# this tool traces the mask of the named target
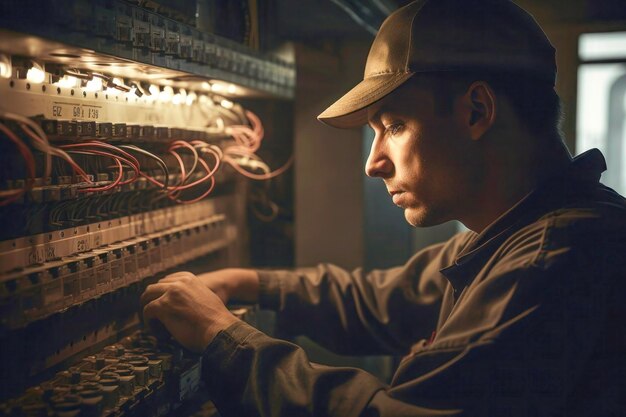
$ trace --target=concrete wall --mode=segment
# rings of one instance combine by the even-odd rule
[[[295,170],[295,238],[296,266],[309,266],[321,262],[332,262],[346,268],[353,268],[363,264],[363,169],[361,161],[362,134],[360,129],[340,130],[328,127],[316,120],[316,116],[335,100],[361,80],[365,60],[369,45],[368,41],[362,43],[354,42],[331,45],[327,48],[314,49],[301,45],[296,46],[296,58],[298,75],[296,92],[294,137],[296,162]]]

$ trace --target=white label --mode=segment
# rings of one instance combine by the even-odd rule
[[[68,101],[53,101],[50,106],[48,115],[47,116],[55,119],[74,120],[100,120],[105,118],[105,112],[102,106],[77,103],[72,103]]]

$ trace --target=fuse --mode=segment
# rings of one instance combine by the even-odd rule
[[[166,23],[166,37],[165,54],[170,55],[176,56],[180,56],[180,49],[181,43],[180,30],[178,25],[175,21],[167,20]]]
[[[63,283],[63,307],[69,307],[80,301],[80,282],[76,263],[72,263],[67,265],[63,265],[59,267],[59,279],[61,279]]]
[[[132,43],[133,41],[132,12],[131,11],[130,6],[120,2],[117,2],[116,5],[116,41],[124,43]]]
[[[152,52],[161,53],[165,50],[165,29],[164,25],[163,18],[157,15],[158,14],[151,13],[149,17],[150,19],[150,27],[151,31],[150,42],[150,49]]]
[[[125,138],[127,133],[127,128],[126,124],[122,123],[114,123],[113,125],[112,123],[111,133],[111,137],[114,138]]]
[[[151,32],[149,19],[146,12],[141,8],[135,6],[133,9],[133,27],[134,35],[133,46],[139,48],[150,48],[151,40]]]
[[[97,293],[97,280],[96,271],[94,267],[94,260],[97,258],[93,256],[87,256],[84,260],[77,262],[77,267],[80,285],[81,297],[82,300],[88,300],[94,297]]]
[[[96,134],[96,122],[84,121],[79,121],[81,122],[77,122],[77,126],[76,131],[79,137],[80,136],[95,136]]]
[[[113,135],[112,131],[113,129],[113,124],[111,123],[97,123],[96,126],[96,130],[95,135],[102,138],[107,139],[111,138]]]

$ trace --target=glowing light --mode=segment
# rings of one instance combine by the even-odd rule
[[[172,103],[176,105],[179,105],[185,101],[182,95],[183,94],[177,93],[172,97]]]
[[[149,93],[153,96],[158,96],[160,92],[160,88],[157,86],[152,84],[152,85],[149,86]]]
[[[201,83],[201,87],[205,90],[211,90],[211,86],[208,82],[204,81]]]
[[[5,78],[10,78],[11,76],[12,71],[11,60],[9,56],[7,55],[0,54],[0,77]]]
[[[173,88],[169,86],[164,86],[162,90],[158,95],[159,101],[164,102],[168,102],[173,100],[174,92],[173,93]]]
[[[5,63],[4,62],[0,62],[0,77],[6,78],[10,78],[11,74],[11,67]]]
[[[126,92],[125,94],[128,99],[130,99],[134,97],[136,97],[137,88],[133,86],[134,87],[131,87],[130,91]]]
[[[27,80],[33,83],[39,84],[44,82],[45,78],[45,73],[41,67],[34,65],[34,66],[30,68],[27,72],[27,77],[26,75]]]
[[[88,81],[84,88],[86,90],[84,91],[92,92],[96,92],[101,91],[103,87],[102,80],[102,79],[98,77],[94,77],[89,81]]]
[[[78,87],[80,83],[79,79],[73,76],[69,76],[67,75],[58,80],[54,85],[64,88],[73,88]]]
[[[227,90],[229,94],[235,94],[237,90],[237,87],[235,85],[231,84],[229,84]]]
[[[197,95],[193,92],[192,92],[187,95],[185,102],[188,106],[192,105],[197,99]]]
[[[212,91],[217,93],[224,92],[227,88],[224,84],[218,83],[214,83],[211,85],[211,89]]]
[[[234,105],[234,103],[228,100],[224,99],[220,101],[220,104],[221,106],[227,109],[232,109]]]

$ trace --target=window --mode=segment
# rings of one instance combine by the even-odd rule
[[[578,72],[578,88],[576,154],[579,154],[591,148],[599,148],[606,158],[608,169],[603,175],[601,182],[626,195],[626,32],[614,32],[612,33],[593,33],[581,35],[579,39],[579,56],[581,63]]]

